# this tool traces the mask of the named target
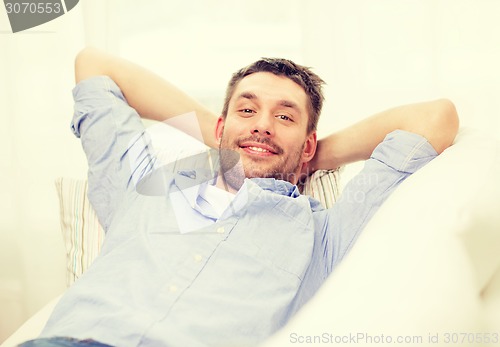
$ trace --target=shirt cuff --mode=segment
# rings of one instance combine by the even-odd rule
[[[372,154],[371,158],[384,163],[395,170],[411,174],[418,170],[439,154],[423,136],[411,132],[400,130],[395,130],[387,135],[382,143],[377,146]]]
[[[81,136],[80,131],[80,125],[82,121],[91,111],[118,103],[122,103],[127,104],[126,100],[117,84],[108,76],[95,76],[81,81],[74,87],[72,91],[74,102],[74,113],[71,125],[71,129],[75,136],[79,138]]]

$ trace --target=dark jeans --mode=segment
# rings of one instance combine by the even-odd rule
[[[53,337],[49,338],[41,338],[33,340],[27,341],[17,347],[114,347],[91,339],[79,340],[73,338],[67,337]]]

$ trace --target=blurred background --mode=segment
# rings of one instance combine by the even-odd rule
[[[6,183],[0,191],[0,343],[44,304],[65,290],[64,247],[60,231],[59,210],[54,181],[59,176],[85,178],[87,167],[80,143],[70,132],[69,123],[72,113],[73,64],[76,53],[86,45],[95,46],[143,65],[169,80],[216,112],[220,111],[225,87],[231,73],[261,57],[285,57],[313,68],[328,84],[325,90],[326,102],[319,127],[320,137],[379,111],[401,104],[446,97],[454,101],[461,117],[461,126],[479,128],[498,137],[500,128],[500,0],[263,0],[241,1],[229,0],[193,1],[140,0],[81,0],[77,6],[65,15],[43,25],[13,34],[5,11],[0,7],[0,181]]]

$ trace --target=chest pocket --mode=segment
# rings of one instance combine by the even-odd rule
[[[314,225],[312,215],[307,197],[292,198],[271,193],[263,192],[259,198],[254,201],[247,207],[246,212],[240,220],[230,236],[226,241],[237,243],[242,252],[269,266],[277,268],[292,274],[302,280],[312,255],[314,240]]]

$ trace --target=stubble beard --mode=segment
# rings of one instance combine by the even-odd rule
[[[288,181],[295,184],[298,178],[298,171],[301,164],[301,156],[305,143],[299,148],[293,150],[288,156],[284,156],[284,150],[266,138],[262,139],[257,137],[253,137],[241,139],[237,139],[232,142],[223,133],[219,146],[219,153],[221,170],[224,180],[232,189],[237,190],[243,185],[245,178],[275,178],[273,179]],[[248,140],[263,143],[272,147],[278,154],[278,158],[271,165],[267,162],[266,158],[262,158],[262,164],[259,159],[255,160],[247,158],[241,158],[239,153],[240,145],[238,144]]]

